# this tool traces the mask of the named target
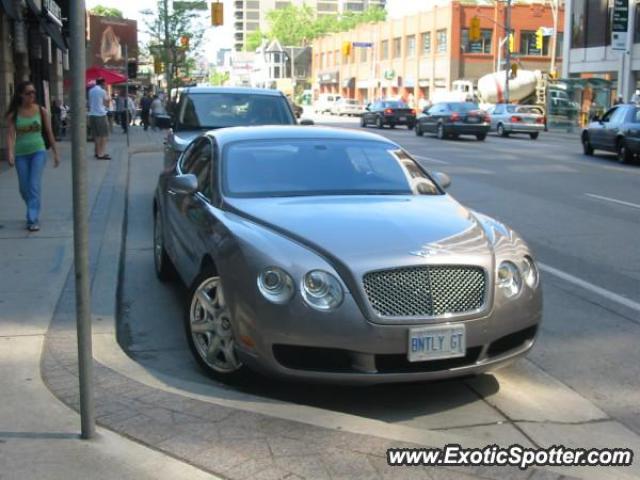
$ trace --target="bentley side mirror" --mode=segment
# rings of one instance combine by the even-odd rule
[[[184,174],[176,176],[170,178],[168,184],[169,191],[177,194],[188,195],[195,193],[198,189],[198,184],[197,177],[192,174]]]
[[[451,180],[450,176],[443,172],[432,172],[432,175],[442,189],[447,189],[451,184]]]
[[[301,119],[300,121],[300,125],[304,125],[307,126],[311,125],[315,125],[315,123],[313,120],[309,119]]]

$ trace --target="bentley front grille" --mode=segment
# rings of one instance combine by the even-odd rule
[[[450,314],[460,314],[480,309],[484,305],[486,292],[486,275],[483,268],[472,266],[419,266],[417,267],[407,267],[366,273],[364,277],[364,287],[370,304],[379,315],[386,317],[412,317],[425,316],[432,317]]]

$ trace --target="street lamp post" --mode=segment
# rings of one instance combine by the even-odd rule
[[[510,76],[511,54],[510,41],[509,41],[511,34],[511,0],[506,0],[507,5],[506,16],[506,22],[505,22],[507,42],[506,42],[505,65],[505,93],[504,95],[505,103],[509,104],[510,100],[509,84]]]

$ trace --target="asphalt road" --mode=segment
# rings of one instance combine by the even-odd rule
[[[454,180],[449,192],[467,206],[500,219],[519,231],[532,247],[542,265],[545,302],[544,321],[539,339],[527,360],[492,374],[469,380],[362,388],[314,387],[260,379],[242,388],[248,393],[418,428],[461,431],[466,435],[504,443],[545,443],[545,439],[575,437],[577,445],[590,435],[594,443],[607,432],[609,441],[625,438],[626,433],[640,435],[640,177],[640,166],[619,166],[612,155],[583,156],[577,138],[542,134],[537,142],[523,136],[506,139],[490,136],[482,143],[471,137],[445,141],[426,135],[423,139],[402,128],[370,131],[380,133],[401,144],[429,169],[447,172]],[[151,201],[157,175],[162,163],[160,156],[138,155],[131,167],[127,248],[121,342],[129,354],[147,368],[204,384],[213,382],[199,371],[188,350],[182,327],[184,295],[179,286],[159,284],[153,274]],[[318,123],[357,128],[357,120],[321,117]]]

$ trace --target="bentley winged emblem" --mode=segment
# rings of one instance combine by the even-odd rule
[[[435,244],[425,244],[418,250],[408,252],[412,255],[427,258],[437,255],[451,253],[447,249],[439,245]]]

